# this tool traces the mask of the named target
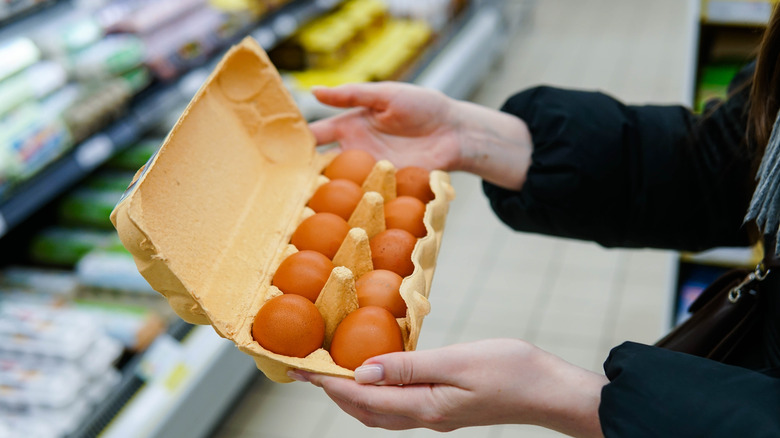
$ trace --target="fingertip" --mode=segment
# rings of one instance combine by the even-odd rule
[[[384,366],[381,364],[365,364],[355,369],[355,382],[362,384],[369,384],[378,383],[384,380]]]
[[[305,371],[297,370],[288,370],[286,374],[290,378],[296,381],[303,382],[309,382],[309,380],[307,376]]]

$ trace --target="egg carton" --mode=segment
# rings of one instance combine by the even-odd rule
[[[365,193],[348,222],[351,228],[334,259],[334,269],[315,303],[326,323],[326,340],[323,347],[303,358],[284,356],[264,349],[252,337],[251,328],[256,315],[265,302],[282,292],[270,284],[277,268],[286,257],[298,250],[289,241],[300,222],[313,213],[306,203],[318,187],[329,180],[321,174],[336,153],[317,150],[314,137],[263,49],[250,37],[230,49],[184,111],[159,150],[139,172],[110,216],[125,247],[132,253],[138,269],[154,289],[166,297],[173,310],[187,322],[212,325],[217,333],[254,358],[259,369],[276,382],[290,382],[287,370],[295,368],[336,376],[353,377],[354,372],[335,364],[326,348],[338,323],[357,306],[355,279],[372,268],[368,239],[384,229],[383,201],[395,198],[395,168],[389,161],[378,161],[364,183]],[[415,271],[402,280],[400,292],[407,305],[407,317],[399,319],[406,351],[416,347],[423,319],[430,309],[428,297],[448,209],[454,194],[447,172],[432,171],[429,180],[435,198],[426,205],[424,220],[428,235],[417,240],[412,256]]]

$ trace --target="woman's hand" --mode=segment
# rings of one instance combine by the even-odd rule
[[[404,83],[384,82],[346,85],[333,88],[315,88],[313,92],[316,98],[327,105],[353,109],[337,116],[311,123],[310,127],[320,145],[338,141],[342,149],[364,149],[379,159],[388,159],[398,168],[413,165],[433,169],[469,171],[505,188],[521,189],[529,165],[532,146],[527,127],[523,121],[513,116],[477,105],[452,99],[439,92]]]
[[[376,157],[390,160],[398,167],[414,165],[430,169],[453,169],[460,158],[457,136],[450,112],[454,102],[441,93],[402,83],[385,82],[377,84],[354,84],[333,88],[315,88],[313,92],[316,98],[325,104],[342,108],[359,107],[352,111],[310,124],[319,145],[338,141],[342,149],[364,149]]]
[[[601,387],[608,382],[605,377],[572,365],[523,341],[510,339],[494,339],[431,350],[387,354],[367,360],[355,373],[355,380],[321,375],[300,371],[289,373],[292,378],[308,381],[322,388],[343,410],[368,426],[396,430],[423,427],[439,431],[450,431],[461,427],[494,424],[535,424],[580,437],[602,437],[598,416]]]

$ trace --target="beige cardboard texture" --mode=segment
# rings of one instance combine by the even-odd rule
[[[323,179],[321,172],[335,154],[316,152],[314,137],[262,48],[249,37],[228,52],[187,107],[157,153],[142,170],[110,216],[124,245],[133,255],[139,270],[153,288],[165,296],[178,315],[188,322],[212,325],[217,332],[254,358],[258,366],[272,381],[289,382],[286,370],[297,368],[350,378],[354,373],[335,364],[323,348],[304,358],[285,357],[263,349],[251,336],[251,325],[262,304],[281,292],[270,284],[274,273],[283,259],[297,250],[288,241],[305,214],[312,214],[305,204]],[[416,345],[423,318],[429,311],[428,296],[449,202],[455,196],[445,172],[431,172],[431,185],[436,197],[427,206],[424,220],[429,234],[418,240],[412,255],[415,269],[403,282],[400,291],[409,308],[406,318],[399,320],[405,335],[405,349],[412,350]],[[357,304],[354,289],[355,273],[337,263],[318,306],[331,330]],[[382,214],[368,214],[377,209],[377,193],[368,196],[361,224],[349,224],[359,228],[342,245],[337,259],[361,273],[372,268],[364,230],[384,229]],[[387,174],[394,175],[395,169],[384,160],[375,166],[376,190],[387,191]]]

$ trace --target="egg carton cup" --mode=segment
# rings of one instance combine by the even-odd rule
[[[131,252],[139,271],[154,289],[166,297],[172,309],[186,322],[211,325],[220,336],[232,340],[240,350],[253,357],[259,369],[276,382],[290,382],[287,370],[299,369],[336,376],[353,377],[355,373],[334,363],[327,350],[337,324],[358,305],[354,280],[373,269],[368,239],[385,229],[384,202],[395,197],[395,168],[387,161],[378,161],[363,185],[364,195],[347,223],[352,227],[333,260],[335,266],[315,304],[326,322],[326,337],[323,347],[303,358],[284,356],[264,349],[252,338],[251,327],[261,306],[282,292],[271,284],[276,269],[286,257],[298,250],[289,241],[299,224],[314,212],[306,204],[317,188],[329,180],[321,174],[336,153],[317,151],[315,138],[263,49],[250,37],[230,49],[183,112],[158,151],[138,173],[110,216],[124,246]],[[415,350],[423,319],[430,311],[428,298],[449,204],[455,195],[446,172],[432,171],[429,180],[435,198],[427,204],[424,219],[427,235],[417,240],[412,256],[414,273],[404,278],[399,291],[407,305],[407,316],[397,319],[403,335],[405,350]]]

